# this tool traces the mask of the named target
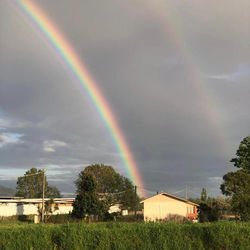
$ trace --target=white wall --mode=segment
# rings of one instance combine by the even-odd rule
[[[16,203],[8,203],[6,204],[0,204],[0,216],[12,216],[17,214],[17,207]]]
[[[38,215],[38,209],[36,205],[32,204],[25,204],[17,206],[17,209],[18,215]]]
[[[0,218],[1,216],[5,217],[17,215],[38,215],[38,209],[36,205],[32,204],[22,204],[18,205],[15,203],[6,203],[4,204],[0,204]],[[71,206],[63,206],[59,205],[59,209],[53,212],[54,216],[56,214],[69,214],[71,211],[72,213],[73,207]]]
[[[114,213],[121,212],[120,205],[116,204],[117,205],[114,205],[110,207],[108,212],[110,213]]]
[[[59,214],[70,214],[68,213],[72,212],[73,208],[73,206],[60,206],[58,207],[59,209],[53,212],[54,215]]]

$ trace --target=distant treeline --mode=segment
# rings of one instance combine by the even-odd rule
[[[11,188],[5,187],[1,185],[0,186],[0,196],[13,196],[15,194],[15,190]]]
[[[11,226],[0,224],[0,249],[16,249],[20,250],[25,249],[127,249],[215,249],[249,249],[250,243],[250,223],[234,222],[222,222],[198,224],[189,223],[185,224],[161,223],[116,223],[93,223],[89,224],[83,223],[71,223],[58,225],[49,224],[41,225],[31,225],[31,224]]]

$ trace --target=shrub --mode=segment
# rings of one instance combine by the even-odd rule
[[[24,224],[16,226],[10,225],[0,225],[0,249],[16,249],[20,250],[25,249],[127,249],[220,249],[249,249],[250,243],[250,223],[234,222],[223,222],[196,224],[188,223],[129,223],[112,222],[106,223],[92,223],[88,224],[82,223],[70,223],[57,225],[49,224],[42,224],[38,225]]]

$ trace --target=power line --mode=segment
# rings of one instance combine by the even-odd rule
[[[137,187],[137,188],[145,190],[147,193],[154,194],[158,192],[156,191],[150,190],[142,187]]]
[[[175,192],[171,192],[171,194],[174,194],[182,192],[186,190],[187,189],[183,189]]]
[[[199,196],[202,194],[199,194],[191,190],[188,191]]]
[[[99,195],[118,195],[126,192],[130,190],[134,190],[134,188],[129,188],[131,189],[127,189],[123,191],[115,193],[96,193]]]

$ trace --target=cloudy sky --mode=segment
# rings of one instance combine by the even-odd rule
[[[248,0],[232,0],[210,1],[188,0],[179,1],[171,0],[70,0],[33,0],[62,32],[85,64],[110,106],[137,162],[138,168],[149,194],[162,190],[182,195],[178,191],[188,187],[189,195],[195,197],[201,192],[202,187],[206,187],[210,195],[220,195],[219,186],[225,173],[233,169],[229,161],[234,155],[241,140],[250,133],[250,26],[250,5]],[[50,185],[56,185],[65,194],[74,192],[74,181],[81,170],[89,164],[96,163],[110,164],[121,174],[128,176],[122,164],[120,156],[103,122],[86,94],[31,22],[12,4],[13,0],[2,0],[0,4],[0,184],[15,187],[16,178],[32,167],[46,168]]]

